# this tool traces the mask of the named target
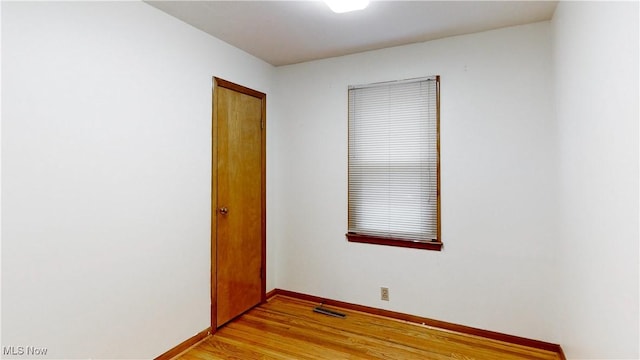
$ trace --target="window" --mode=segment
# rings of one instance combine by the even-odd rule
[[[347,237],[349,241],[435,250],[441,250],[440,227],[439,168],[439,76],[432,77],[349,87],[349,101],[348,228]]]

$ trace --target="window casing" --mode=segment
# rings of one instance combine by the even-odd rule
[[[439,114],[439,97],[440,81],[439,76],[349,87],[349,171],[348,228],[347,237],[349,241],[437,250],[441,250],[442,244],[440,237]]]

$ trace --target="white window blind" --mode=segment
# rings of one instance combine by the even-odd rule
[[[349,87],[349,166],[348,233],[352,234],[411,241],[438,241],[438,184],[438,103],[439,77],[427,78]]]

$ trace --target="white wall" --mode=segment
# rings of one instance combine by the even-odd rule
[[[50,358],[152,358],[209,326],[211,127],[211,77],[216,75],[270,94],[274,68],[141,2],[104,2],[36,3],[2,2],[2,346],[48,346]],[[269,272],[268,288],[274,287],[274,276]],[[269,263],[275,253],[269,250]]]
[[[555,149],[555,126],[553,115],[551,46],[549,22],[499,30],[277,68],[276,105],[281,113],[282,140],[284,183],[287,191],[278,207],[286,221],[277,264],[277,286],[285,289],[548,341],[556,340],[552,330],[556,320],[547,315],[553,306],[556,242]],[[345,240],[347,212],[347,85],[426,76],[441,74],[442,235],[445,250],[440,252],[351,243]],[[387,303],[379,300],[379,286],[389,286],[391,300]]]
[[[558,340],[563,346],[568,358],[581,359],[639,359],[638,260],[638,190],[639,54],[639,11],[638,2],[615,3],[611,2],[560,2],[553,19],[553,29],[559,153],[560,235],[557,249],[560,257],[559,315],[557,321],[561,336]]]

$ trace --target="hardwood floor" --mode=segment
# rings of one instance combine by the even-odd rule
[[[215,333],[178,357],[182,360],[246,359],[396,359],[400,360],[423,359],[446,360],[450,359],[465,360],[562,359],[556,353],[453,332],[365,313],[332,307],[326,307],[347,314],[346,318],[337,318],[312,312],[317,303],[276,295],[264,304],[255,308],[221,328]]]

